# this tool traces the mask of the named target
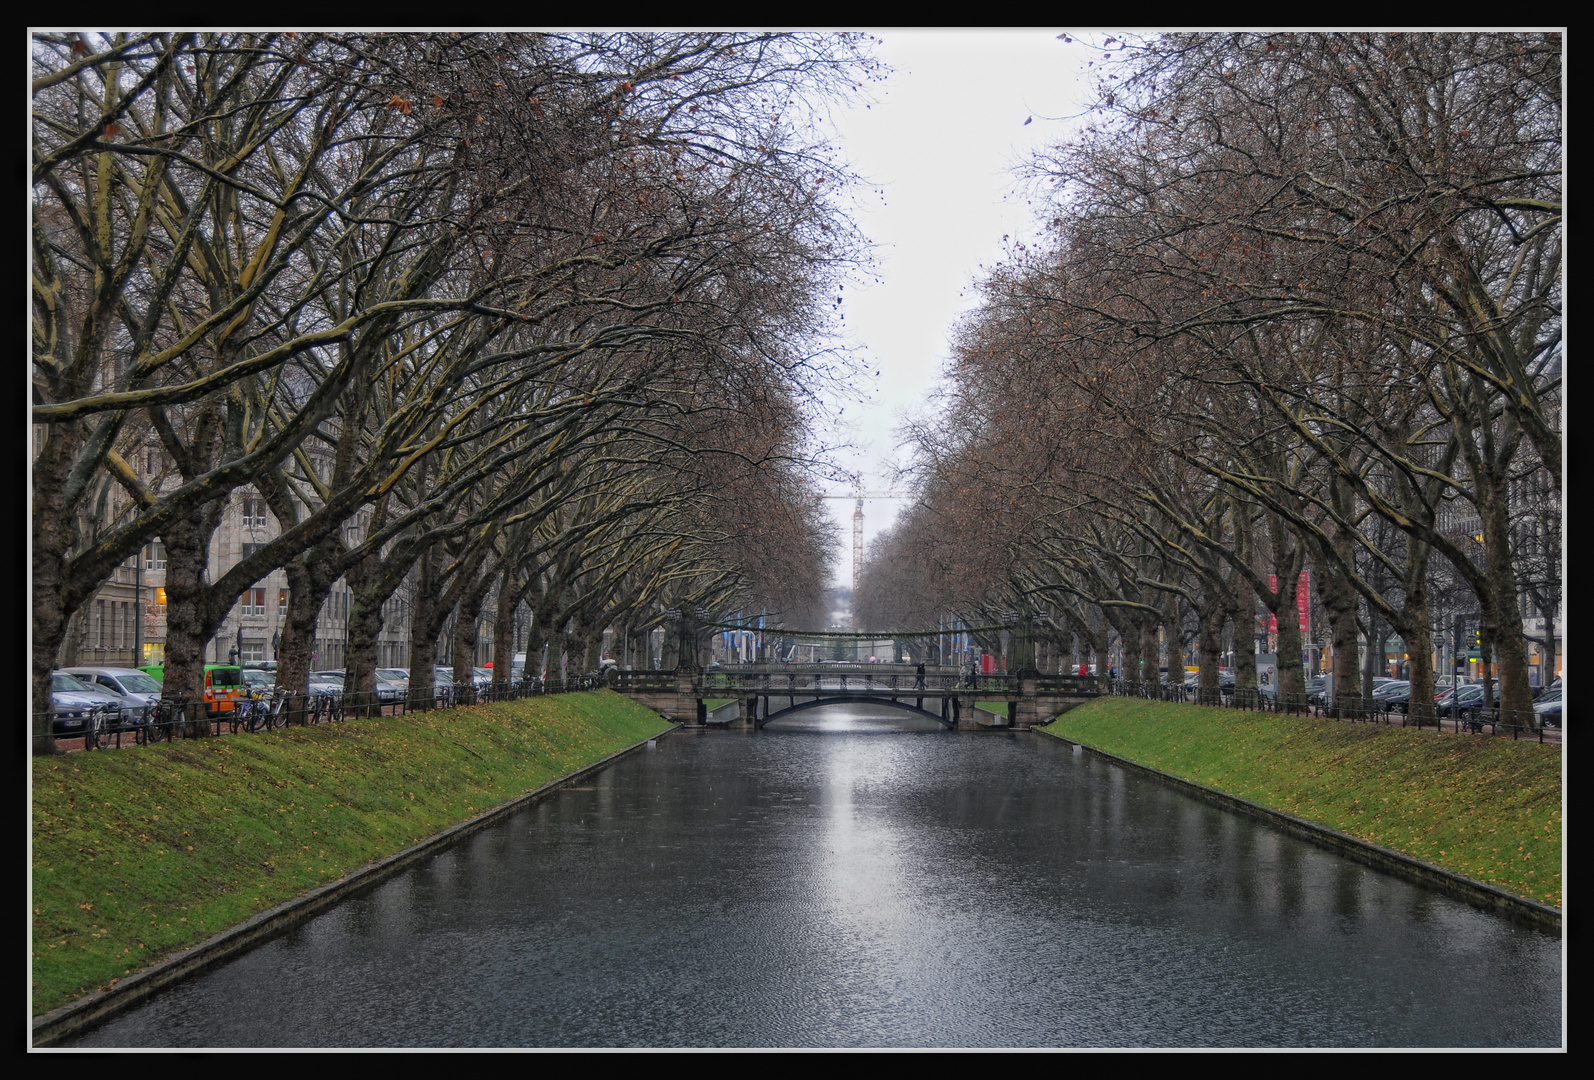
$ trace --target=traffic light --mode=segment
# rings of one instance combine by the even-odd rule
[[[1476,650],[1481,651],[1482,639],[1482,628],[1481,624],[1475,624],[1473,629],[1474,647]]]

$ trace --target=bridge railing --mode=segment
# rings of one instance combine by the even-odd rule
[[[695,680],[698,689],[707,696],[733,696],[737,694],[798,694],[828,691],[922,694],[976,693],[1004,699],[1020,694],[1023,680],[1008,674],[980,674],[972,676],[943,669],[920,676],[915,670],[872,665],[828,665],[799,668],[792,664],[773,668],[737,665],[730,668],[700,673]],[[668,692],[676,689],[678,674],[672,670],[631,670],[609,672],[609,685],[620,692]],[[1037,693],[1073,696],[1095,696],[1100,692],[1098,680],[1089,676],[1043,675],[1034,678]]]
[[[1089,676],[1079,676],[1043,675],[1036,678],[1037,692],[1075,696],[1098,696],[1101,692],[1099,679]]]
[[[787,695],[837,691],[887,693],[928,696],[969,692],[1005,695],[1018,691],[1018,680],[1006,675],[981,675],[973,677],[949,673],[919,675],[913,671],[872,670],[867,666],[851,669],[828,665],[824,668],[757,672],[725,671],[705,673],[700,684],[705,693],[711,692]]]
[[[675,691],[677,674],[674,670],[628,670],[626,671],[611,671],[608,676],[608,685],[619,692],[646,692]]]

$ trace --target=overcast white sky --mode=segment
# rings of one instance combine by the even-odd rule
[[[894,433],[906,410],[918,410],[937,381],[947,354],[948,333],[959,314],[973,304],[969,286],[982,266],[1001,258],[1004,235],[1016,238],[1032,232],[1030,208],[1017,192],[1013,168],[1033,149],[1062,137],[1086,102],[1086,48],[1058,40],[1063,29],[1027,31],[878,31],[880,57],[895,70],[875,91],[875,104],[836,115],[844,153],[872,186],[885,192],[864,202],[859,223],[877,247],[879,282],[847,286],[842,307],[848,336],[879,373],[866,404],[846,404],[847,438],[859,451],[841,457],[849,468],[864,470],[866,487],[884,488],[895,453]],[[831,500],[844,543],[836,580],[851,584],[851,501]],[[880,500],[865,503],[865,543],[890,524],[898,504]]]

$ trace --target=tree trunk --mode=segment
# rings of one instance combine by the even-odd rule
[[[495,692],[506,693],[513,679],[513,662],[515,650],[515,628],[516,616],[520,603],[520,593],[514,582],[510,568],[506,566],[499,578],[498,599],[493,626],[494,660],[492,679]]]
[[[376,676],[378,640],[384,625],[383,607],[403,578],[381,572],[379,556],[371,555],[350,569],[345,578],[352,592],[351,607],[348,618],[348,654],[345,659],[345,687],[365,695],[371,704],[370,715],[380,715],[380,704],[376,696]]]
[[[1277,623],[1278,692],[1281,696],[1287,694],[1300,695],[1305,693],[1306,677],[1302,632],[1299,622],[1299,584],[1305,561],[1304,549],[1293,537],[1282,515],[1271,514],[1267,516],[1274,573],[1278,581],[1278,589],[1275,596],[1262,595],[1263,602]]]
[[[570,627],[565,639],[565,645],[567,661],[566,670],[567,676],[578,676],[588,670],[586,653],[589,639],[589,633],[585,616],[577,615],[571,620]]]
[[[1507,482],[1504,470],[1491,470],[1480,509],[1490,588],[1481,597],[1485,624],[1493,638],[1492,658],[1498,669],[1500,706],[1509,722],[1537,725],[1537,715],[1533,712],[1525,639],[1522,632],[1518,584],[1510,543]]]
[[[1232,640],[1235,657],[1235,689],[1254,691],[1258,688],[1256,654],[1254,636],[1247,632],[1242,639],[1242,631],[1249,631],[1255,626],[1254,603],[1242,614],[1231,609]],[[1244,592],[1251,593],[1247,585]]]
[[[1143,612],[1140,619],[1141,639],[1140,647],[1141,657],[1141,668],[1138,681],[1144,686],[1155,687],[1159,681],[1160,656],[1159,635],[1160,612]],[[1149,592],[1143,598],[1145,602],[1154,607],[1157,597]]]
[[[660,652],[659,669],[667,671],[678,670],[680,661],[678,642],[678,634],[671,632],[672,628],[670,622],[665,621]]]
[[[1330,569],[1319,571],[1320,593],[1329,620],[1334,651],[1333,678],[1333,696],[1336,706],[1342,703],[1351,708],[1351,701],[1360,702],[1359,674],[1360,670],[1359,641],[1356,613],[1359,596],[1342,575]]]
[[[34,465],[33,511],[31,565],[32,635],[31,639],[33,734],[33,753],[54,754],[52,679],[57,654],[64,639],[72,612],[63,601],[65,585],[63,561],[77,540],[74,518],[64,506],[62,492],[70,458],[68,441],[62,432],[51,430]]]
[[[220,516],[219,504],[210,502],[175,520],[162,537],[167,553],[166,593],[168,598],[166,655],[162,691],[163,699],[183,698],[192,706],[201,734],[209,731],[204,704],[205,678],[204,650],[220,621],[209,609],[211,599],[207,585],[210,540]]]
[[[492,576],[484,573],[479,581],[468,588],[461,598],[457,607],[453,638],[453,678],[456,683],[473,684],[477,646],[479,639],[481,609],[484,605],[486,594],[491,585]]]
[[[1219,663],[1222,644],[1222,629],[1227,616],[1224,607],[1217,599],[1208,599],[1199,611],[1200,654],[1198,684],[1202,694],[1203,703],[1211,703],[1219,688]]]
[[[411,656],[409,690],[412,707],[429,708],[434,704],[436,677],[436,645],[438,636],[450,609],[439,597],[441,590],[435,570],[435,552],[424,552],[419,561],[416,589],[412,609],[410,633],[411,637]]]
[[[1300,576],[1298,572],[1289,576],[1286,584],[1281,584],[1279,609],[1275,616],[1277,620],[1277,653],[1279,673],[1279,694],[1304,695],[1307,682],[1305,668],[1304,647],[1298,607],[1299,600]]]

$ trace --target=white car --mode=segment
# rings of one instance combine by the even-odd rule
[[[161,700],[161,685],[143,671],[128,668],[72,667],[65,672],[87,686],[114,695],[120,702],[123,723],[138,723],[146,715],[148,708]]]

